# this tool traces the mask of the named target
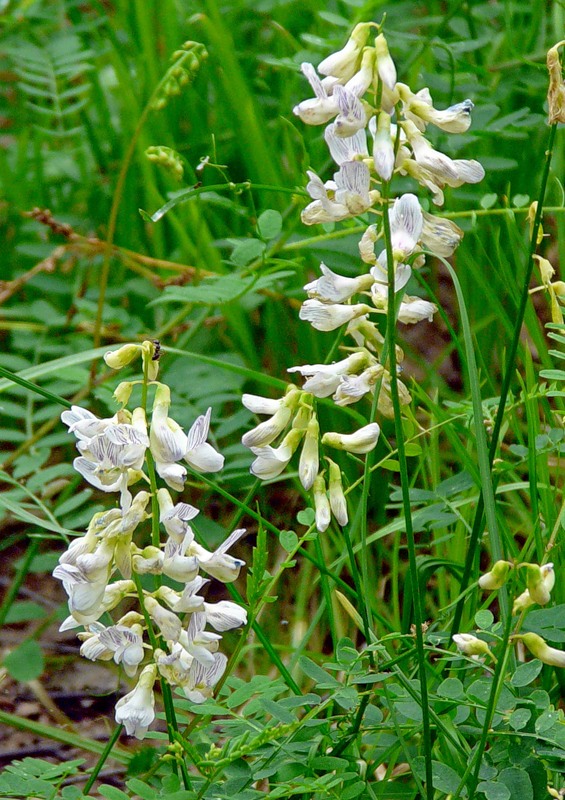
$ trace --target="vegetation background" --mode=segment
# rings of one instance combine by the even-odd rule
[[[487,424],[492,421],[527,261],[529,207],[539,190],[548,135],[546,50],[565,35],[564,2],[379,2],[299,0],[191,1],[4,0],[0,5],[1,367],[45,389],[43,397],[5,376],[0,379],[1,498],[0,509],[3,602],[0,606],[6,694],[0,700],[4,762],[27,754],[68,759],[68,745],[96,754],[108,733],[112,702],[103,700],[120,680],[107,669],[81,664],[74,634],[57,634],[58,621],[66,615],[62,590],[48,578],[62,548],[61,531],[80,531],[105,501],[72,470],[73,447],[52,394],[80,403],[103,416],[114,412],[115,375],[98,359],[110,345],[152,338],[163,343],[162,374],[173,390],[175,419],[185,426],[212,404],[214,436],[227,461],[218,486],[194,485],[193,494],[210,518],[202,532],[211,544],[221,538],[239,499],[250,534],[237,551],[247,562],[260,525],[248,512],[259,509],[267,535],[269,570],[280,578],[261,614],[261,631],[300,687],[310,682],[297,665],[303,654],[321,664],[347,635],[357,645],[363,638],[336,599],[335,588],[352,583],[338,531],[304,543],[296,565],[287,569],[285,549],[272,531],[304,530],[312,519],[294,476],[259,489],[249,472],[250,456],[239,440],[254,420],[240,402],[242,392],[279,393],[291,364],[325,361],[329,339],[297,321],[304,286],[323,261],[343,274],[357,274],[359,228],[354,222],[308,229],[299,222],[308,167],[329,178],[331,166],[320,129],[301,125],[291,108],[310,93],[298,66],[341,48],[355,22],[386,17],[386,35],[400,78],[416,90],[427,85],[440,109],[469,97],[475,104],[470,132],[454,137],[437,132],[436,143],[452,157],[479,159],[487,173],[483,183],[447,192],[446,210],[466,234],[453,259],[471,319]],[[448,631],[478,492],[475,442],[456,300],[445,269],[432,261],[423,277],[443,308],[438,321],[403,330],[404,374],[419,407],[418,421],[432,433],[419,439],[410,464],[426,618]],[[497,466],[499,522],[508,557],[543,556],[544,532],[554,530],[560,511],[562,429],[538,372],[555,368],[544,326],[550,316],[545,296],[534,294],[527,312]],[[408,631],[406,562],[397,470],[384,442],[376,457],[385,463],[373,474],[369,504],[369,551],[366,566],[377,635]],[[543,253],[557,269],[565,255],[563,231],[564,141],[558,137],[546,199]],[[258,635],[241,649],[234,686],[281,672]],[[184,76],[174,74],[171,57],[187,41],[193,42]],[[465,606],[460,630],[468,630],[483,599],[473,592]],[[487,549],[474,555],[474,576],[490,562]],[[565,589],[559,579],[553,596],[558,605],[565,602]],[[564,557],[558,546],[552,555],[558,576]],[[108,782],[124,768],[112,761]],[[353,481],[358,467],[344,464]],[[171,208],[150,220],[172,198]]]

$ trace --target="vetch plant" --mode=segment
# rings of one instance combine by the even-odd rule
[[[116,704],[116,722],[125,725],[127,733],[142,740],[155,717],[153,686],[159,676],[163,687],[179,687],[192,702],[200,703],[210,696],[226,667],[227,657],[218,650],[222,632],[246,625],[246,609],[231,601],[206,602],[202,593],[213,578],[225,584],[236,580],[244,563],[227,551],[246,533],[245,529],[234,530],[216,550],[210,551],[197,542],[190,523],[201,511],[187,502],[174,502],[168,489],[157,485],[157,475],[173,490],[183,492],[188,473],[184,463],[197,472],[216,472],[222,468],[225,459],[207,442],[211,411],[198,418],[186,434],[169,414],[171,399],[169,387],[157,381],[158,365],[156,345],[148,340],[140,345],[127,345],[106,355],[106,364],[119,370],[141,355],[145,378],[120,384],[116,393],[123,407],[110,419],[99,419],[85,408],[74,406],[60,416],[77,439],[78,456],[73,467],[91,484],[106,493],[119,493],[119,506],[94,515],[84,536],[73,540],[52,574],[62,582],[69,599],[69,615],[60,630],[82,627],[80,654],[92,660],[112,660],[123,667],[127,677],[136,679],[136,687]],[[142,383],[142,405],[130,411],[126,407],[135,384]],[[146,420],[147,395],[150,389],[155,389],[150,421]],[[144,542],[146,520],[151,520],[151,544]],[[168,723],[173,725],[174,711],[170,702],[166,706]],[[102,622],[112,610],[119,617],[109,625]],[[122,616],[115,610],[126,600],[129,608]],[[140,483],[147,487],[133,495],[129,488]],[[143,577],[152,575],[153,589],[147,589]]]

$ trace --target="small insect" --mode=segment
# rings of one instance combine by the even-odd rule
[[[158,361],[160,357],[161,353],[161,345],[160,340],[156,339],[155,338],[152,342],[156,348],[152,357],[152,361]]]

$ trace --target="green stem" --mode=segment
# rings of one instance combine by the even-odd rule
[[[391,398],[394,411],[394,421],[401,482],[402,499],[406,530],[410,578],[413,588],[412,597],[415,631],[416,654],[420,684],[425,770],[426,793],[428,800],[433,800],[434,792],[432,777],[432,747],[429,710],[429,703],[423,633],[423,613],[421,596],[418,590],[418,572],[415,540],[412,522],[409,489],[409,479],[406,456],[398,384],[395,339],[396,325],[395,300],[395,276],[388,203],[389,183],[383,183],[383,226],[387,257],[388,284],[387,332],[389,373],[390,373]]]
[[[533,256],[537,247],[537,243],[549,175],[555,140],[557,124],[550,127],[550,134],[534,222],[531,233],[529,253],[519,306],[517,311],[512,342],[508,353],[497,412],[492,435],[488,457],[491,466],[497,450],[500,433],[505,414],[506,404],[515,367],[515,362],[520,340],[521,331],[529,296],[529,286],[534,266]],[[483,520],[485,504],[482,490],[479,497],[475,514],[466,562],[460,586],[460,591],[463,595],[470,580],[479,539],[483,529]],[[465,601],[462,596],[455,610],[451,633],[457,633],[460,626]]]
[[[16,596],[27,574],[31,564],[38,550],[40,539],[35,537],[30,542],[22,563],[15,576],[0,606],[0,628],[3,626],[7,615]]]
[[[110,755],[123,729],[123,725],[121,724],[116,727],[108,741],[97,763],[93,769],[89,778],[83,790],[83,797],[88,797],[89,793],[95,782],[103,766]]]

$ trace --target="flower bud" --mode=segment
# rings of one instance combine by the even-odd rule
[[[313,486],[313,496],[315,508],[315,517],[316,527],[319,532],[324,532],[329,526],[331,519],[331,511],[330,506],[326,492],[326,485],[323,475],[318,475],[315,480]]]
[[[327,432],[322,438],[322,444],[352,453],[359,454],[364,454],[373,450],[377,443],[380,433],[380,426],[376,423],[370,423],[352,434],[340,434],[336,432]]]
[[[493,566],[489,572],[487,572],[479,578],[479,585],[482,589],[492,591],[496,590],[502,587],[506,581],[509,571],[512,567],[512,563],[502,560],[498,560]]]
[[[458,649],[463,653],[477,660],[482,655],[492,655],[486,642],[478,638],[471,634],[456,634],[452,637]]]
[[[560,42],[548,50],[547,55],[547,66],[550,77],[548,95],[548,124],[565,123],[565,86],[562,73],[562,66],[560,62],[558,48],[565,44],[565,40]]]
[[[146,371],[148,381],[153,381],[157,379],[159,367],[160,346],[158,342],[154,342],[150,340],[145,340],[141,346],[142,355],[144,370],[144,374]]]
[[[343,81],[349,80],[354,73],[361,52],[367,41],[372,23],[360,23],[354,28],[348,41],[342,50],[332,54],[324,59],[318,66],[318,71],[321,75],[330,76],[334,76]]]
[[[116,388],[114,392],[114,397],[118,403],[125,407],[129,401],[133,388],[134,384],[128,381],[124,381],[119,384]]]
[[[337,464],[327,457],[329,468],[329,475],[328,490],[330,507],[334,517],[340,526],[345,526],[348,522],[348,512],[346,499],[343,490],[341,470]]]
[[[550,599],[550,592],[553,587],[555,579],[552,562],[541,567],[535,564],[525,564],[527,571],[527,588],[532,600],[539,605],[546,605]]]
[[[130,364],[140,353],[140,346],[136,344],[126,344],[116,350],[107,352],[104,356],[104,360],[108,367],[118,370]]]
[[[318,446],[319,438],[319,425],[316,414],[313,414],[307,426],[304,442],[299,462],[299,467],[298,472],[299,478],[305,490],[309,491],[312,487],[315,479],[318,473],[319,465],[319,450]]]
[[[565,652],[549,646],[541,636],[531,632],[515,637],[522,640],[528,649],[533,655],[544,663],[552,666],[561,667],[565,667]]]
[[[395,86],[397,78],[396,69],[392,58],[389,53],[388,47],[384,34],[379,34],[375,40],[375,48],[377,59],[377,68],[380,79],[387,88],[392,91]]]

